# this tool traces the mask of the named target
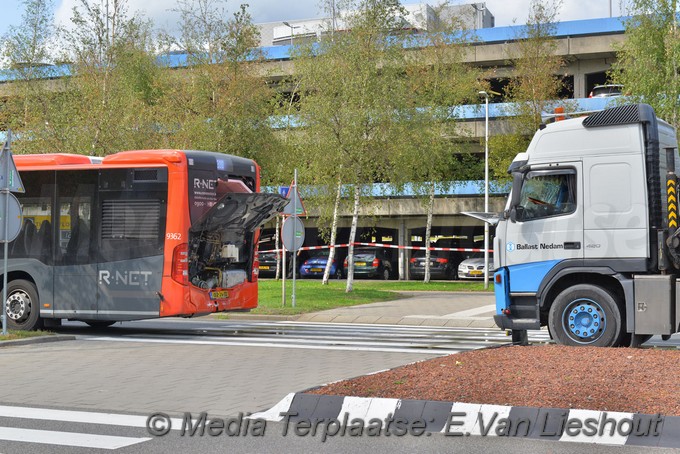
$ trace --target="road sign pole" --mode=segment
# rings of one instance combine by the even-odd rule
[[[296,275],[297,265],[296,258],[298,251],[293,253],[293,267],[292,274],[293,272],[292,291],[292,307],[296,307]],[[293,212],[296,213],[292,216],[297,216],[297,197],[293,197]],[[297,194],[297,185],[297,169],[294,169],[294,187]]]
[[[7,280],[8,258],[8,242],[6,237],[4,243],[3,266],[3,281],[2,304],[2,335],[7,336]],[[5,179],[5,183],[1,189],[1,191],[4,195],[5,202],[3,218],[5,236],[9,229],[9,195],[7,194],[9,191],[9,186],[7,183],[7,179]],[[9,157],[5,161],[5,175],[9,175],[9,165],[10,161]],[[8,130],[7,144],[8,152],[9,152],[11,137],[11,132]]]
[[[285,245],[286,244],[282,245],[282,307],[285,307],[286,301],[286,272],[287,274],[286,265],[286,249]]]

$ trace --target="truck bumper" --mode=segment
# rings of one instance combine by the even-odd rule
[[[512,318],[508,316],[504,315],[500,315],[496,314],[498,315],[494,315],[494,320],[497,326],[502,329],[509,330],[517,330],[540,329],[540,324],[539,320],[523,318]]]

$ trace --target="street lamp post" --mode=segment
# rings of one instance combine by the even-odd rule
[[[291,48],[293,44],[294,33],[294,29],[299,28],[301,27],[299,26],[294,26],[289,23],[290,22],[284,21],[283,24],[284,25],[290,28],[291,32],[290,39],[290,44]]]
[[[479,94],[485,98],[485,171],[484,194],[484,212],[489,213],[489,154],[488,150],[489,134],[489,94],[485,91],[479,91]],[[488,290],[489,282],[489,225],[487,221],[484,224],[484,288]]]

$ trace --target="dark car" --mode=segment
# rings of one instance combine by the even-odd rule
[[[312,277],[323,277],[330,253],[330,250],[326,249],[324,250],[314,251],[310,257],[301,264],[299,271],[299,275],[301,278]],[[337,255],[336,255],[331,264],[330,273],[330,277],[334,277],[338,279],[342,279],[342,268],[340,265],[340,260]]]
[[[394,276],[393,272],[391,251],[381,248],[356,248],[353,255],[354,271],[354,277],[377,278],[387,280]],[[347,276],[348,264],[348,260],[345,259],[343,267],[344,275]]]
[[[276,274],[277,256],[281,257],[281,252],[276,252],[264,251],[262,252],[258,252],[259,272],[259,277],[270,278],[274,278]],[[287,277],[292,277],[292,269],[293,265],[292,260],[292,253],[286,253],[287,258],[286,269]],[[283,263],[281,262],[280,266],[283,267]]]
[[[259,277],[275,277],[276,270],[277,252],[258,252],[259,270]]]
[[[449,251],[430,251],[430,279],[457,279],[458,264],[463,258],[460,253]],[[424,279],[426,264],[426,250],[417,250],[413,255],[409,262],[409,274],[412,279]]]

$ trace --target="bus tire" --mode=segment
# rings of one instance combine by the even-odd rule
[[[37,330],[43,328],[43,320],[40,316],[40,304],[37,290],[35,286],[32,282],[21,279],[17,279],[8,283],[7,290],[7,299],[3,307],[7,314],[7,324],[9,329],[16,330]]]
[[[99,320],[101,321],[85,321],[85,323],[91,327],[96,329],[109,327],[116,323],[116,321],[103,321]]]
[[[607,347],[618,346],[624,334],[623,329],[621,310],[616,300],[608,291],[601,287],[589,284],[579,284],[563,290],[555,299],[550,309],[548,321],[549,330],[557,343],[572,346],[596,346]]]

